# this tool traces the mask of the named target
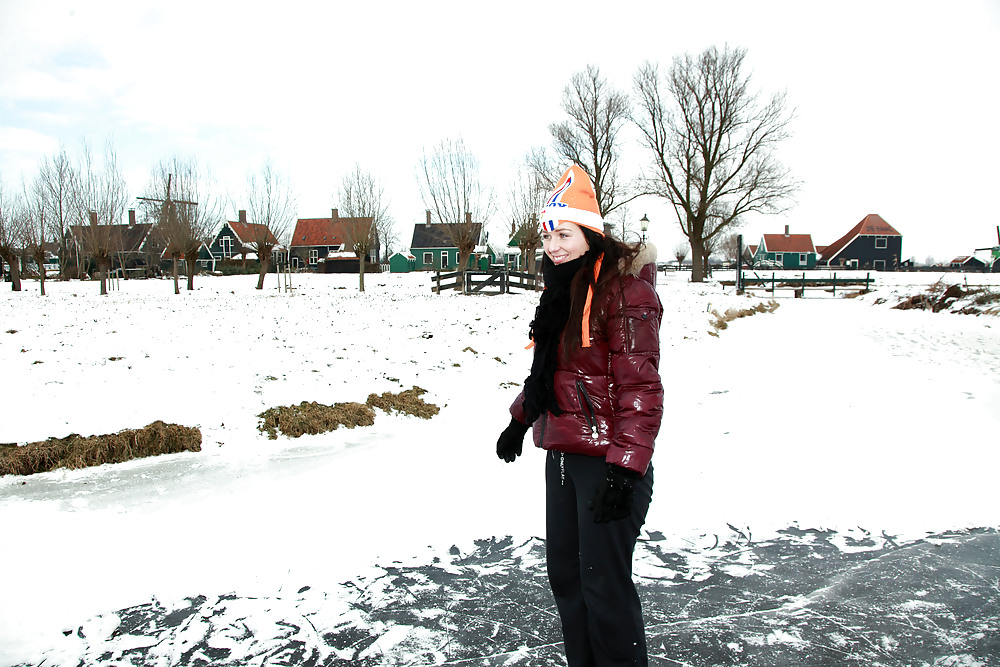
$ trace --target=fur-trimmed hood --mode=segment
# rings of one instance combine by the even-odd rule
[[[657,258],[657,248],[652,244],[642,244],[639,251],[627,265],[624,260],[620,261],[619,268],[620,272],[624,274],[629,274],[639,278],[644,267],[651,264],[654,265],[654,273],[655,271],[655,262]]]

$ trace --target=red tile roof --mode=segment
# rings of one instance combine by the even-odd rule
[[[852,241],[859,236],[865,235],[870,236],[874,235],[881,236],[900,236],[902,235],[877,214],[869,214],[842,237],[824,249],[822,256],[822,260],[829,262]]]
[[[763,239],[766,252],[816,253],[815,247],[809,234],[764,234]]]
[[[292,239],[291,247],[321,246],[331,246],[349,243],[350,233],[355,225],[374,222],[372,217],[338,217],[337,219],[325,218],[298,219]]]
[[[332,218],[314,218],[312,219],[299,219],[296,224],[291,244],[292,247],[305,246],[327,246],[336,245],[344,242],[344,237],[342,233],[338,234],[339,230],[335,229]]]
[[[270,230],[266,225],[236,221],[228,221],[228,224],[242,244],[249,245],[256,242],[257,239],[264,235],[268,243],[277,245],[278,241]]]

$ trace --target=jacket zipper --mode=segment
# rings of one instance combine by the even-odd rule
[[[581,406],[583,408],[582,412],[592,434],[596,439],[598,432],[594,408],[591,400],[584,386],[582,380],[577,380],[576,385]]]

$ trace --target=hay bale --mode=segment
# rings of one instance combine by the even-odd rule
[[[382,395],[370,394],[366,402],[368,406],[378,408],[389,414],[394,412],[407,414],[424,419],[429,419],[439,413],[440,408],[434,404],[425,402],[419,397],[427,391],[419,387],[415,386],[410,389],[394,394],[386,391]]]
[[[0,451],[0,474],[28,475],[63,468],[73,469],[184,451],[201,451],[201,436],[200,429],[156,421],[141,429],[128,429],[112,434],[83,437],[77,434],[31,443],[15,448],[3,447]]]
[[[305,434],[317,434],[335,430],[341,426],[352,428],[359,426],[369,426],[374,424],[375,413],[370,407],[355,402],[339,403],[330,405],[304,401],[296,406],[282,406],[268,409],[257,416],[262,420],[257,429],[266,433],[270,439],[276,439],[279,431],[284,435],[291,437],[298,437]]]

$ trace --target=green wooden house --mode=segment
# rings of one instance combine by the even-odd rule
[[[818,253],[810,234],[789,234],[789,226],[785,225],[785,234],[764,234],[753,255],[753,266],[759,267],[798,270],[816,268]]]
[[[410,253],[397,252],[390,256],[388,260],[390,272],[395,273],[411,272],[415,270],[416,266],[416,258]]]
[[[423,224],[415,224],[409,252],[415,258],[414,270],[457,270],[459,249],[449,240],[449,231],[450,223],[430,223],[430,212],[427,213],[428,222]],[[476,269],[485,268],[496,262],[496,252],[487,245],[482,223],[474,223],[470,221],[464,224],[472,224],[477,242],[475,251],[471,254],[466,268]]]
[[[513,233],[504,250],[505,254],[504,261],[508,268],[520,271],[527,270],[525,258],[521,254],[520,245],[525,229],[523,226]],[[539,268],[542,251],[540,244],[535,250],[535,260],[534,267]]]

